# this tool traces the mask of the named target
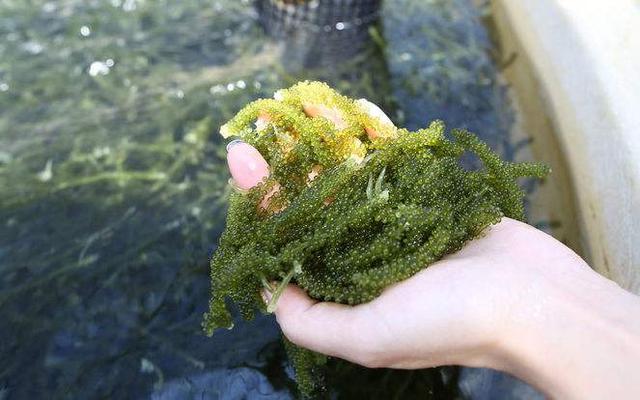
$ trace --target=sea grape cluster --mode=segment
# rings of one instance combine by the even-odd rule
[[[224,137],[238,137],[257,148],[270,165],[270,176],[258,186],[246,192],[236,190],[230,198],[226,229],[211,262],[212,291],[209,310],[202,325],[209,335],[218,327],[232,328],[232,318],[224,302],[227,297],[236,304],[244,318],[252,318],[257,310],[271,311],[274,303],[265,306],[259,291],[265,287],[273,292],[272,303],[288,282],[294,282],[316,299],[351,304],[370,301],[389,285],[408,278],[448,254],[456,251],[504,216],[523,220],[523,193],[516,182],[519,177],[544,177],[549,168],[537,164],[504,162],[474,135],[462,130],[451,130],[452,139],[446,139],[444,123],[435,120],[427,128],[413,132],[398,128],[368,112],[362,103],[345,97],[320,82],[303,82],[276,93],[275,98],[258,100],[248,105],[220,130]],[[286,346],[295,369],[297,381],[302,393],[309,394],[321,386],[322,367],[327,358],[286,342]],[[476,155],[485,167],[480,170],[466,170],[459,160],[466,151]]]

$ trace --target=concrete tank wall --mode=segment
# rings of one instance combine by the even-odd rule
[[[640,292],[640,3],[634,0],[621,0],[614,2],[595,0],[493,0],[494,17],[499,38],[505,46],[516,49],[519,62],[527,66],[511,74],[513,88],[525,111],[525,126],[529,129],[543,129],[547,123],[557,135],[557,140],[546,142],[547,151],[556,151],[548,146],[558,146],[566,161],[566,167],[571,188],[583,254],[594,268],[635,293]],[[531,71],[529,76],[522,74],[526,70]]]

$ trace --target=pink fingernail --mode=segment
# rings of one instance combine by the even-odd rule
[[[227,145],[227,162],[233,179],[237,187],[244,190],[247,190],[257,185],[269,176],[269,165],[259,152],[252,146],[240,140],[234,140]]]

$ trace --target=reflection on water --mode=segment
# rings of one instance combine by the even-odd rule
[[[414,129],[435,118],[479,132],[509,159],[524,145],[508,140],[513,117],[504,87],[500,84],[478,9],[468,0],[387,0],[382,9],[382,24],[367,25],[366,37],[371,43],[362,56],[317,67],[306,62],[292,63],[291,55],[310,43],[283,37],[275,41],[263,33],[264,22],[252,2],[233,0],[146,1],[138,0],[87,1],[83,0],[5,0],[0,3],[0,363],[0,398],[185,398],[290,398],[292,387],[274,319],[266,317],[250,322],[238,321],[233,332],[219,332],[212,338],[203,337],[199,324],[208,299],[208,259],[223,228],[227,182],[223,143],[217,134],[218,127],[251,99],[271,96],[274,90],[306,77],[325,79],[349,95],[370,97],[384,106],[398,123]],[[340,33],[352,28],[347,19],[333,26]]]

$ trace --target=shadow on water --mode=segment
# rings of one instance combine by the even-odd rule
[[[388,0],[383,4],[378,21],[378,1],[362,1],[359,10],[342,9],[341,13],[287,14],[274,3],[231,0],[154,1],[6,0],[0,7],[0,157],[0,399],[67,398],[291,398],[293,387],[274,319],[265,316],[207,338],[199,328],[208,301],[208,260],[223,229],[228,176],[224,162],[224,144],[217,134],[219,126],[252,99],[271,96],[274,90],[304,78],[325,80],[350,96],[367,97],[381,104],[398,124],[412,128],[423,127],[430,119],[441,118],[452,127],[468,127],[512,160],[526,143],[512,143],[509,134],[513,118],[508,97],[489,52],[490,44],[480,20],[484,8],[473,7],[470,0]],[[337,362],[330,376],[340,398],[374,398],[371,389],[375,382],[400,389],[378,392],[378,398],[423,398],[427,389],[436,398],[452,398],[451,383],[457,372],[404,373],[357,370]]]

